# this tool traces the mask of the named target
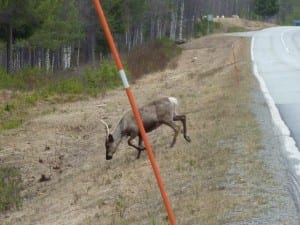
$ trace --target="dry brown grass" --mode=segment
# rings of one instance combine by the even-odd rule
[[[249,110],[250,92],[254,79],[251,73],[249,54],[249,40],[219,35],[195,40],[185,45],[176,69],[171,69],[158,73],[150,74],[140,80],[132,87],[138,103],[145,102],[157,96],[172,95],[179,99],[181,111],[186,113],[188,118],[188,131],[193,143],[186,143],[181,136],[173,149],[168,148],[172,132],[169,128],[160,128],[149,135],[174,212],[178,225],[211,225],[243,220],[256,215],[257,204],[264,204],[265,199],[261,198],[259,191],[254,194],[252,189],[244,182],[247,177],[259,172],[261,177],[267,178],[263,164],[256,159],[255,154],[260,146],[260,133],[255,123],[253,114]],[[55,113],[38,118],[24,125],[21,131],[1,136],[0,142],[5,150],[1,152],[3,160],[9,163],[20,163],[23,173],[26,200],[23,210],[11,214],[5,218],[4,224],[67,224],[86,225],[90,224],[109,225],[163,225],[169,222],[155,180],[152,170],[145,153],[141,155],[141,160],[135,160],[136,152],[123,143],[112,161],[104,161],[104,131],[99,122],[100,116],[107,116],[116,124],[121,113],[128,108],[126,97],[121,90],[116,90],[99,99],[58,106]],[[41,173],[49,173],[48,166],[57,151],[64,156],[61,173],[53,171],[51,181],[39,185],[33,177],[39,177]],[[236,48],[236,52],[239,59],[240,77],[240,86],[236,82],[234,76],[234,68],[227,65],[232,63],[232,43]],[[38,162],[39,156],[49,162],[43,165]],[[94,106],[100,103],[103,107],[96,111]],[[240,207],[246,208],[245,212],[238,213]],[[8,149],[16,149],[12,156]],[[45,151],[45,145],[50,148]],[[244,173],[238,173],[241,168]]]
[[[233,18],[229,17],[227,18],[221,18],[215,19],[216,22],[220,22],[222,25],[222,30],[225,32],[230,32],[230,31],[231,29],[233,33],[235,29],[237,32],[240,28],[240,31],[250,31],[263,29],[267,27],[271,27],[275,25],[275,24],[259,21],[246,20],[241,18]]]
[[[130,77],[134,80],[138,79],[147,74],[159,71],[164,71],[169,64],[170,66],[170,61],[180,55],[181,49],[177,47],[173,41],[166,39],[160,39],[162,40],[157,40],[146,43],[141,46],[136,47],[130,51],[126,58],[128,68],[130,75]],[[175,67],[177,66],[172,66]]]

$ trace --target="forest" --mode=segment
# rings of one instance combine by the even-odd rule
[[[108,50],[92,1],[79,0],[0,0],[0,68],[10,73],[28,68],[40,68],[48,73],[80,67],[82,65],[95,65],[108,55]],[[173,40],[187,39],[199,32],[197,24],[202,22],[206,15],[231,17],[233,14],[246,19],[267,20],[281,24],[292,24],[292,20],[300,17],[300,2],[296,0],[103,0],[101,1],[119,49],[125,54],[133,48],[151,40],[166,38]]]

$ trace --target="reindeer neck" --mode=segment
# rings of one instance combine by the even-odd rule
[[[121,142],[122,138],[122,134],[121,123],[118,123],[118,124],[115,128],[112,133],[112,135],[116,143],[119,144]]]

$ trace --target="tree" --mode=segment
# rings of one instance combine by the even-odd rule
[[[31,13],[37,2],[36,0],[0,0],[0,38],[4,40],[6,43],[7,55],[6,53],[7,58],[6,62],[7,62],[6,68],[8,73],[12,72],[12,68],[13,58],[12,59],[13,51],[13,42],[18,36],[26,38],[33,32],[33,28],[35,23],[35,19]]]
[[[292,11],[292,13],[290,13],[287,17],[287,22],[290,24],[292,24],[294,19],[295,21],[296,19],[299,20],[300,18],[300,5],[295,7],[294,7]]]
[[[82,31],[82,24],[79,17],[79,12],[74,0],[44,0],[37,6],[34,12],[37,16],[39,21],[40,26],[30,38],[29,40],[32,47],[46,49],[44,59],[44,63],[47,71],[49,70],[51,65],[51,70],[54,71],[54,65],[56,69],[65,69],[71,67],[71,54],[72,52],[71,45],[79,40],[83,38]]]
[[[124,36],[123,46],[124,46],[128,49],[135,45],[143,43],[143,42],[145,38],[145,14],[146,14],[148,10],[149,4],[146,0],[126,0],[124,1],[123,2],[123,15],[122,15],[124,22],[125,34],[124,34],[120,36]]]
[[[279,0],[280,9],[279,12],[278,18],[280,23],[287,24],[291,24],[293,21],[293,19],[297,19],[300,18],[299,7],[300,9],[300,4],[299,0]]]
[[[82,28],[81,23],[79,19],[79,14],[78,10],[75,5],[75,0],[45,0],[40,2],[39,6],[35,9],[35,13],[39,19],[40,23],[40,27],[35,32],[30,39],[31,44],[38,47],[48,48],[52,50],[57,50],[62,46],[76,41],[82,38]]]
[[[72,52],[72,65],[83,63],[94,63],[110,52],[109,50],[92,3],[86,0],[0,0],[0,66],[6,66],[8,71],[21,69],[27,66],[46,68],[55,64],[54,71],[70,67],[64,66],[65,56]],[[274,15],[280,10],[276,18],[280,21],[286,22],[299,15],[299,0],[180,0],[100,0],[103,7],[118,47],[122,50],[128,50],[149,40],[167,37],[175,41],[181,34],[183,39],[188,38],[193,35],[197,22],[206,15],[211,14],[218,16],[231,16],[235,13],[244,18],[253,18],[253,16],[260,16],[265,19]]]
[[[279,11],[279,7],[278,0],[255,0],[254,11],[258,16],[262,16],[264,18],[270,17],[276,15]]]
[[[12,73],[12,66],[16,70],[22,68],[27,65],[34,66],[38,65],[40,67],[45,66],[48,71],[50,62],[50,53],[53,67],[55,60],[57,69],[66,68],[70,68],[71,52],[71,45],[82,38],[82,32],[78,9],[76,4],[76,0],[46,0],[42,1],[36,0],[0,0],[0,36],[7,44],[7,55],[7,71]]]
[[[81,60],[84,63],[90,63],[94,64],[96,62],[97,52],[99,56],[109,52],[108,46],[100,25],[94,6],[91,1],[83,0],[77,0],[77,4],[81,22],[82,20],[83,32],[83,38],[80,43],[82,51]],[[122,8],[123,10],[123,1],[119,0],[102,0],[101,2],[104,9],[105,14],[110,25],[110,27],[113,33],[116,34],[124,33],[126,20],[125,22]]]

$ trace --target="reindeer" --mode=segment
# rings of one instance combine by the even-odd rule
[[[180,130],[180,126],[178,126],[174,121],[181,121],[183,125],[183,136],[187,142],[191,142],[190,136],[187,136],[186,119],[186,115],[179,115],[176,113],[176,109],[178,102],[176,98],[172,97],[164,97],[159,99],[158,99],[151,102],[146,105],[142,106],[139,110],[144,126],[145,130],[147,133],[152,131],[164,124],[168,126],[173,129],[174,133],[173,139],[169,147],[173,147],[175,143]],[[134,147],[138,152],[137,159],[141,158],[140,157],[141,151],[145,150],[145,148],[142,144],[142,138],[137,124],[133,114],[131,110],[126,112],[120,120],[112,133],[110,133],[108,124],[102,120],[101,121],[104,125],[106,129],[106,138],[105,142],[106,152],[106,160],[111,160],[119,145],[123,138],[129,137],[128,141],[128,145]],[[131,142],[138,136],[139,137],[138,142],[138,146]]]

